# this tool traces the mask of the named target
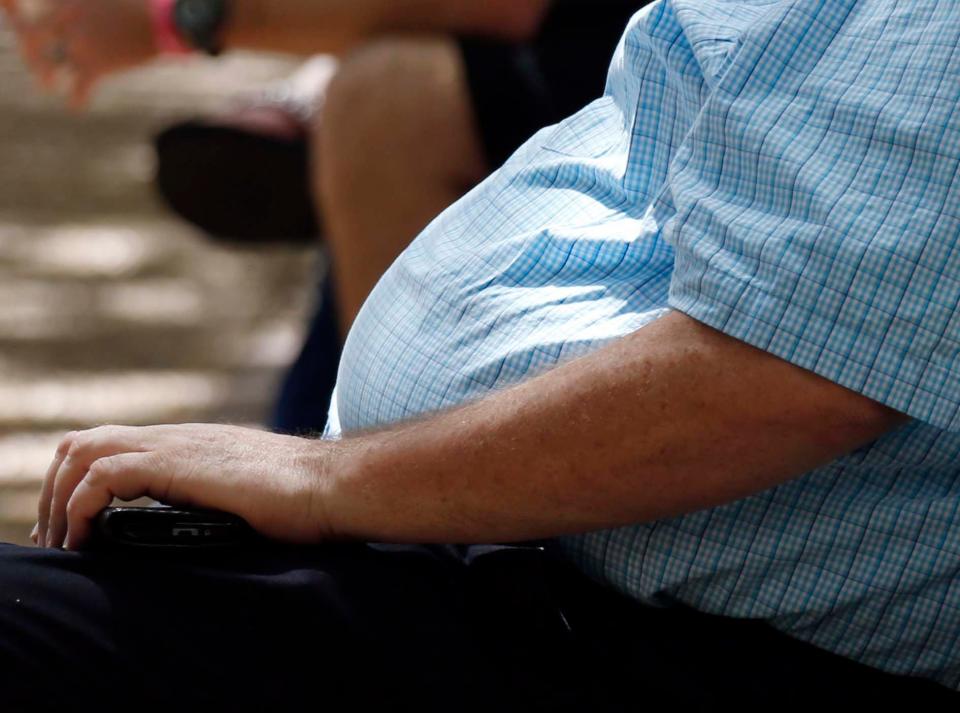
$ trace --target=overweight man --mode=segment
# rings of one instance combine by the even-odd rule
[[[307,440],[217,425],[103,427],[66,436],[50,467],[39,506],[38,549],[0,548],[0,669],[4,695],[39,709],[109,701],[117,690],[153,702],[255,710],[351,709],[372,703],[388,710],[713,710],[908,703],[918,710],[955,710],[960,698],[960,304],[960,4],[946,0],[660,0],[634,16],[612,61],[605,97],[531,139],[503,168],[435,220],[389,269],[361,310],[347,342],[325,439]],[[213,561],[127,557],[87,551],[93,517],[114,498],[140,497],[237,513],[278,545]],[[533,541],[538,547],[476,546]]]

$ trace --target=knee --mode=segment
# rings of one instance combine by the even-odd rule
[[[427,56],[435,51],[433,40],[401,37],[383,37],[362,44],[344,57],[328,89],[324,112],[336,119],[341,111],[370,113],[373,108],[382,108],[397,100],[404,91],[423,80],[420,76]]]
[[[370,166],[382,170],[391,163],[402,164],[409,170],[426,167],[429,163],[424,156],[436,142],[431,143],[430,137],[458,131],[457,117],[472,115],[456,45],[448,39],[384,38],[363,45],[345,58],[328,89],[322,111],[318,112],[313,128],[313,143],[318,149],[317,163],[321,175],[336,177],[344,171],[369,174]]]
[[[412,132],[422,119],[412,98],[429,92],[424,42],[413,39],[385,38],[364,45],[346,57],[328,89],[323,109],[318,115],[315,131],[325,162],[334,163],[341,157],[353,163],[364,162],[387,142]]]

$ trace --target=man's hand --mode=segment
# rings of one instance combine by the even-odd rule
[[[68,434],[63,440],[46,475],[40,500],[36,539],[39,546],[80,548],[88,541],[94,517],[116,497],[128,501],[145,495],[168,504],[224,510],[245,518],[253,528],[269,538],[298,543],[317,542],[327,538],[323,523],[316,513],[323,508],[313,501],[325,469],[325,453],[334,445],[231,426],[209,425],[183,425],[146,427],[104,427]]]
[[[79,108],[85,105],[94,86],[106,76],[144,64],[157,56],[146,0],[0,0],[0,6],[5,10],[16,33],[24,59],[41,84],[48,89],[59,89],[68,93],[72,106]]]

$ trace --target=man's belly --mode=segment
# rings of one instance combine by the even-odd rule
[[[632,221],[607,227],[603,236],[567,238],[546,228],[487,244],[485,253],[461,251],[457,260],[434,261],[430,242],[436,238],[429,231],[417,246],[403,255],[381,281],[362,310],[346,344],[338,379],[338,414],[343,432],[379,426],[457,405],[530,378],[632,332],[664,313],[673,254],[656,235],[639,235]]]

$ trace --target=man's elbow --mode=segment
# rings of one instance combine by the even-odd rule
[[[851,392],[854,401],[840,414],[834,417],[839,423],[835,433],[829,435],[841,442],[860,441],[871,441],[903,425],[908,421],[909,417],[887,406],[861,395]]]

